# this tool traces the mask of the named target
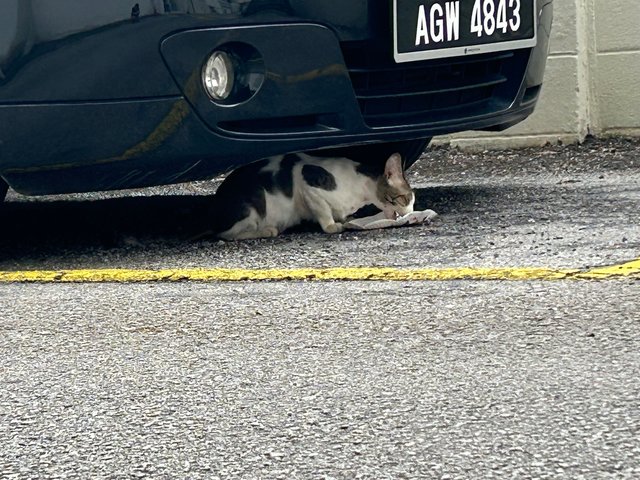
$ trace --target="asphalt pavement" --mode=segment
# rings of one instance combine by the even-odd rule
[[[640,284],[637,276],[624,279],[538,281],[270,282],[39,284],[0,284],[0,478],[132,478],[433,479],[539,478],[562,479],[640,478]],[[400,268],[517,267],[529,266],[584,269],[627,262],[640,258],[640,141],[611,140],[517,151],[466,153],[441,147],[428,152],[410,175],[421,208],[432,208],[441,215],[432,225],[327,236],[311,225],[272,240],[226,243],[199,237],[207,222],[198,216],[216,181],[146,190],[30,199],[11,192],[1,214],[0,271],[93,268],[272,268],[392,266]]]
[[[433,208],[441,217],[431,226],[327,235],[313,225],[275,239],[228,243],[201,236],[210,227],[203,212],[220,180],[134,191],[34,198],[10,193],[4,211],[0,211],[0,270],[83,268],[172,268],[203,267],[252,268],[288,268],[368,265],[407,267],[515,266],[588,267],[623,262],[640,256],[640,141],[613,140],[574,146],[472,154],[446,149],[431,150],[408,174],[417,196],[416,209]]]

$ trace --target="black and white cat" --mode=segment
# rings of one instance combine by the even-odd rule
[[[214,197],[214,234],[225,240],[238,240],[276,236],[285,230],[306,220],[317,222],[326,233],[340,233],[347,217],[366,205],[372,204],[382,210],[387,218],[395,218],[413,212],[414,194],[404,175],[401,155],[396,153],[378,163],[364,164],[345,158],[321,158],[299,153],[264,159],[241,167],[233,171],[221,184]]]

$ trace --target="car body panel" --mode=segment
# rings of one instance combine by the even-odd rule
[[[545,67],[552,13],[551,1],[539,1],[538,44],[535,48],[511,52],[505,57],[485,59],[496,64],[502,79],[480,100],[458,105],[450,97],[446,105],[433,102],[447,96],[439,93],[435,84],[431,93],[399,102],[403,92],[386,89],[381,96],[358,85],[363,77],[383,79],[400,71],[393,62],[388,1],[272,0],[153,0],[141,1],[5,0],[0,8],[0,110],[0,175],[15,189],[27,195],[129,188],[202,179],[268,155],[359,144],[408,140],[471,129],[501,130],[526,118],[535,107]],[[235,106],[219,106],[210,100],[198,80],[203,63],[215,46],[234,41],[251,43],[265,59],[265,82],[254,98]],[[486,58],[469,56],[456,64],[444,60],[410,63],[409,67],[458,75],[472,71]]]

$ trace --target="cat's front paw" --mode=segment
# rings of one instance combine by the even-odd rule
[[[279,231],[278,228],[274,227],[266,227],[262,229],[262,234],[261,236],[265,238],[273,237],[277,237],[279,235]]]
[[[328,225],[322,229],[327,233],[332,234],[340,233],[344,231],[344,227],[342,223],[337,223],[337,222]]]

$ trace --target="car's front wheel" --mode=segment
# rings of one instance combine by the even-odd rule
[[[0,201],[1,203],[4,199],[7,193],[8,189],[8,185],[1,177],[0,179]]]

